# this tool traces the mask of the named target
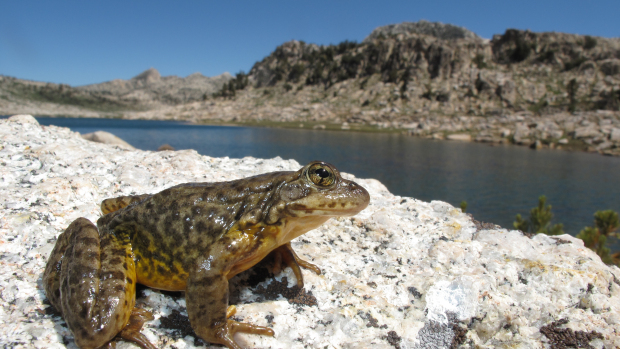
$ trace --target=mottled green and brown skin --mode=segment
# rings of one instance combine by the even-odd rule
[[[228,279],[251,267],[272,252],[278,264],[283,261],[293,268],[299,285],[304,286],[300,266],[320,272],[319,268],[299,258],[291,248],[290,240],[319,226],[331,217],[355,215],[369,204],[369,193],[356,183],[343,179],[333,166],[322,162],[312,162],[296,172],[275,172],[234,181],[215,183],[191,183],[175,186],[156,194],[108,199],[102,203],[103,216],[97,222],[97,228],[85,218],[76,219],[60,236],[50,257],[43,277],[46,293],[52,305],[61,312],[80,348],[94,348],[106,345],[117,336],[134,341],[144,348],[154,348],[139,331],[151,314],[135,307],[135,283],[165,290],[185,290],[188,315],[196,334],[207,341],[226,345],[230,348],[240,348],[233,338],[235,332],[275,335],[269,328],[228,320],[235,312],[234,306],[228,307]]]

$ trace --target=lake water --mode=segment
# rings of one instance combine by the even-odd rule
[[[524,147],[510,146],[492,146],[476,143],[437,141],[396,134],[388,134],[238,127],[203,126],[161,121],[99,119],[48,118],[39,117],[41,125],[59,125],[83,133],[103,130],[114,134],[140,149],[155,150],[165,142],[178,149],[194,149],[203,155],[238,158],[249,156],[264,158],[280,157],[297,160],[302,165],[312,160],[323,160],[333,164],[342,171],[352,173],[358,177],[379,179],[396,195],[414,197],[425,201],[442,200],[457,206],[464,200],[468,203],[467,211],[480,221],[492,222],[511,229],[516,213],[529,217],[529,210],[537,204],[537,198],[543,194],[547,196],[547,202],[553,206],[554,221],[564,224],[565,231],[575,236],[584,226],[593,225],[593,213],[598,210],[611,209],[620,212],[620,158],[583,153],[548,150],[535,151]]]

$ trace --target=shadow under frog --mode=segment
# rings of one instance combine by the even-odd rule
[[[192,327],[198,336],[209,342],[222,344],[235,349],[240,347],[232,337],[237,332],[274,336],[273,329],[228,319],[235,314],[235,306],[228,306],[229,292],[228,279],[251,267],[271,253],[277,265],[284,263],[291,267],[298,280],[298,286],[304,287],[300,266],[321,273],[318,267],[299,258],[290,245],[291,240],[321,225],[331,217],[356,215],[369,204],[369,193],[353,181],[345,180],[331,164],[315,161],[294,172],[274,172],[229,182],[182,184],[152,195],[129,196],[105,200],[101,205],[104,214],[95,225],[85,218],[78,218],[60,235],[48,260],[43,279],[46,294],[51,304],[61,313],[80,348],[96,348],[106,345],[116,337],[135,342],[143,348],[155,348],[140,331],[144,322],[153,318],[149,312],[135,307],[136,284],[169,291],[185,291],[187,310]]]

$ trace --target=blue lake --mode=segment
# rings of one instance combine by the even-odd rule
[[[563,223],[566,232],[575,235],[585,226],[593,224],[593,212],[609,208],[620,212],[620,159],[593,154],[547,150],[536,151],[516,146],[490,146],[486,144],[428,140],[397,134],[386,134],[241,127],[204,126],[162,121],[38,117],[40,124],[64,126],[81,133],[102,130],[113,133],[139,149],[154,150],[166,142],[177,149],[194,149],[203,155],[238,158],[248,156],[263,158],[279,157],[296,160],[302,164],[312,160],[323,160],[333,164],[342,171],[352,173],[358,177],[379,179],[396,195],[414,197],[425,201],[442,200],[457,206],[464,200],[468,203],[467,211],[480,221],[492,222],[511,229],[516,213],[527,217],[531,208],[535,206],[540,195],[546,195],[555,215],[554,222]]]

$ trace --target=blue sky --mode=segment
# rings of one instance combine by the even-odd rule
[[[197,71],[211,77],[227,71],[233,74],[241,70],[248,72],[254,63],[272,52],[278,45],[293,39],[320,44],[338,43],[345,40],[362,41],[375,27],[406,21],[414,22],[423,19],[462,26],[486,38],[502,33],[508,28],[529,29],[533,31],[554,31],[608,37],[620,37],[620,0],[580,1],[567,0],[471,1],[258,1],[82,1],[3,1],[0,5],[0,74],[26,79],[69,84],[75,86],[106,81],[118,78],[128,79],[151,67],[158,69],[162,75],[186,76]]]

